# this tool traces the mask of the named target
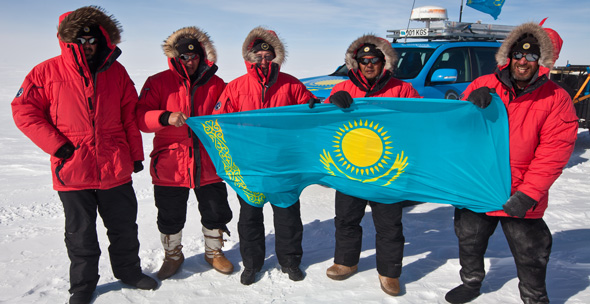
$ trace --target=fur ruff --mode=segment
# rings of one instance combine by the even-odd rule
[[[373,44],[384,54],[385,58],[385,62],[384,69],[389,70],[393,73],[397,66],[398,58],[397,52],[393,49],[390,42],[384,39],[371,34],[367,34],[360,37],[353,42],[351,44],[348,48],[345,55],[345,62],[349,70],[358,70],[359,66],[356,60],[356,55],[359,48],[363,45],[368,43]]]
[[[255,54],[250,51],[256,39],[262,39],[273,47],[276,57],[271,61],[280,65],[281,66],[286,60],[286,56],[287,56],[285,47],[281,40],[274,31],[266,29],[262,27],[257,27],[250,31],[243,44],[242,49],[242,53],[244,60],[250,62],[257,63],[257,59]]]
[[[207,60],[211,62],[215,63],[217,59],[217,55],[216,50],[210,37],[207,33],[198,28],[193,26],[189,26],[180,29],[176,31],[167,38],[164,42],[162,46],[165,55],[169,58],[175,58],[180,55],[174,46],[180,40],[186,38],[192,39],[196,39],[199,43],[205,54]]]
[[[77,34],[81,28],[88,25],[97,24],[109,35],[109,40],[112,45],[116,45],[120,43],[121,39],[122,28],[119,22],[111,15],[107,15],[106,11],[102,8],[97,6],[85,6],[87,7],[82,7],[68,14],[60,23],[58,27],[58,35],[63,42],[68,43],[76,43]]]
[[[519,38],[524,34],[527,33],[531,34],[539,41],[540,51],[539,65],[543,66],[550,69],[552,68],[555,62],[553,57],[554,49],[551,39],[543,28],[536,23],[531,22],[529,23],[525,23],[513,29],[504,41],[498,50],[495,57],[499,67],[505,66],[508,63],[511,56],[510,51]]]

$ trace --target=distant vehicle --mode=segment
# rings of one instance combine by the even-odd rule
[[[446,9],[438,7],[428,7],[413,9],[411,20],[426,21],[426,28],[412,28],[387,31],[392,33],[386,38],[393,38],[392,46],[398,54],[399,59],[398,64],[394,77],[411,83],[421,96],[429,98],[459,99],[460,95],[475,78],[493,72],[496,66],[495,55],[502,41],[515,26],[511,26],[473,23],[446,21]],[[341,65],[330,75],[300,79],[319,99],[327,99],[332,88],[338,83],[348,79],[346,65]],[[408,39],[422,41],[415,41],[407,42]]]
[[[569,65],[559,67],[554,67],[550,73],[550,79],[554,81],[564,88],[570,95],[574,104],[579,121],[579,128],[590,128],[590,66],[584,65]]]

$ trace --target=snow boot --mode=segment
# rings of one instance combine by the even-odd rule
[[[182,252],[183,247],[181,244],[182,235],[182,231],[175,234],[161,234],[161,241],[165,251],[164,261],[157,275],[158,279],[163,280],[168,278],[177,273],[180,267],[184,260],[184,256]]]
[[[224,244],[223,233],[224,231],[221,229],[212,229],[212,230],[202,227],[203,232],[205,240],[205,260],[216,270],[221,273],[226,274],[230,274],[234,271],[234,267],[230,261],[226,258],[221,250]]]
[[[293,281],[300,281],[304,279],[304,275],[299,267],[295,266],[291,266],[293,267],[282,267],[281,269],[283,273],[288,273],[289,279],[291,279]]]
[[[351,276],[352,275],[357,272],[358,268],[358,264],[350,267],[343,265],[339,264],[335,264],[333,265],[327,269],[326,273],[328,277],[334,280],[344,280]]]
[[[256,275],[260,270],[255,269],[251,268],[245,268],[242,273],[240,279],[241,284],[246,285],[250,285],[255,282],[256,278]]]
[[[445,296],[446,301],[452,304],[457,304],[466,303],[471,301],[478,297],[480,294],[479,288],[471,288],[464,284],[462,284],[449,291]]]
[[[142,273],[140,273],[140,274],[134,277],[122,279],[121,280],[123,283],[143,290],[155,290],[158,286],[158,282],[149,276],[146,275]]]
[[[87,292],[82,291],[78,292],[74,292],[70,297],[69,300],[69,304],[89,304],[92,302],[93,294],[92,292]]]
[[[380,275],[379,274],[379,278],[381,289],[387,294],[393,296],[397,296],[400,292],[400,287],[399,278],[392,278]]]

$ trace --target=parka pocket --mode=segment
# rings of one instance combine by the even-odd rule
[[[175,142],[168,145],[162,145],[160,146],[150,154],[151,160],[150,172],[154,181],[156,181],[168,184],[176,184],[184,182],[188,176],[187,171],[188,161],[186,156],[188,152],[186,146],[185,146]]]

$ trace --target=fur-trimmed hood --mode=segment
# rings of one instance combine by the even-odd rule
[[[253,52],[249,51],[252,49],[255,40],[260,39],[271,45],[274,49],[275,57],[271,62],[277,63],[280,67],[285,61],[287,56],[285,47],[281,40],[275,32],[271,30],[260,27],[256,27],[250,31],[245,40],[242,47],[242,53],[244,60],[253,63],[257,63],[257,59]]]
[[[213,42],[208,34],[202,30],[198,28],[193,26],[189,26],[180,29],[176,31],[167,38],[164,42],[162,46],[165,55],[169,58],[175,58],[180,55],[175,46],[178,41],[185,38],[194,39],[199,40],[200,45],[204,52],[207,60],[213,63],[215,63],[217,59],[217,54]]]
[[[358,70],[359,66],[356,60],[356,55],[359,49],[365,44],[373,44],[383,53],[385,57],[385,61],[384,70],[388,70],[393,73],[397,66],[398,58],[397,52],[393,49],[390,42],[384,39],[371,34],[367,34],[360,37],[353,42],[351,44],[348,48],[345,55],[345,62],[349,70]]]
[[[111,15],[107,15],[106,11],[102,8],[97,6],[86,6],[61,15],[59,20],[58,31],[58,38],[65,43],[76,43],[77,34],[84,26],[93,25],[99,25],[100,29],[107,40],[107,44],[112,45],[118,45],[121,41],[121,36],[122,28],[119,22]]]
[[[503,67],[508,64],[511,56],[510,51],[517,41],[522,35],[527,33],[533,35],[539,43],[540,51],[539,65],[551,69],[555,63],[554,58],[554,47],[551,39],[545,30],[537,23],[529,22],[531,23],[525,23],[513,29],[504,41],[498,50],[495,57],[499,67]]]

